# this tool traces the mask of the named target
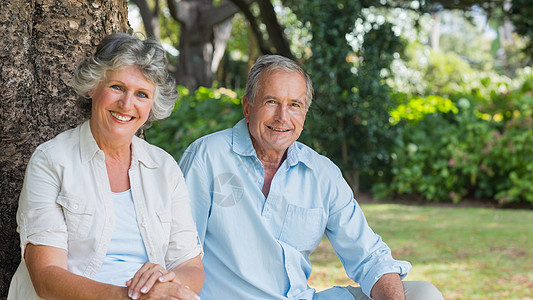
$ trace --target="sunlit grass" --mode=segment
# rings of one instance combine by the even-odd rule
[[[393,255],[396,259],[411,261],[413,268],[405,280],[423,280],[430,281],[440,289],[446,299],[533,299],[533,210],[505,210],[482,208],[416,206],[389,204],[362,204],[362,208],[370,225],[392,249]],[[319,291],[335,285],[355,284],[345,276],[344,270],[328,241],[324,239],[318,248],[312,255],[313,270],[309,283]]]

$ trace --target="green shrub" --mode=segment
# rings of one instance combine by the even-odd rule
[[[459,98],[454,105],[447,100],[438,97],[414,98],[391,112],[393,120],[402,129],[394,148],[394,154],[387,173],[379,178],[372,188],[376,196],[382,198],[400,194],[415,195],[431,201],[448,201],[457,202],[466,197],[482,198],[497,201],[501,204],[520,201],[526,201],[533,203],[533,141],[533,93],[531,89],[533,78],[530,74],[520,85],[503,93],[493,93],[490,100],[499,99],[500,103],[499,110],[494,109],[499,105],[485,106],[491,110],[483,111],[477,110],[481,107],[475,96],[470,95],[471,99]]]
[[[375,185],[373,188],[377,195],[383,196],[389,194],[417,194],[430,201],[458,201],[476,187],[479,172],[484,172],[478,168],[482,159],[481,152],[493,128],[492,124],[479,118],[471,111],[466,110],[456,114],[436,112],[428,114],[422,119],[417,122],[407,122],[403,128],[401,136],[397,141],[394,158],[391,164],[391,182]]]

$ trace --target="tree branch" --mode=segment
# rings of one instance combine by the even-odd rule
[[[223,22],[230,18],[238,12],[239,12],[239,8],[232,2],[228,1],[224,1],[224,2],[216,6],[210,6],[203,8],[200,12],[201,18],[207,22],[207,26],[213,26]],[[250,2],[252,1],[247,1]]]
[[[157,0],[155,1],[155,5],[154,12],[150,9],[146,0],[132,0],[133,3],[136,4],[140,11],[144,27],[146,32],[149,36],[158,40],[160,39],[159,20],[158,21],[159,13],[159,1]]]
[[[269,34],[270,40],[274,45],[279,54],[291,59],[295,59],[290,49],[290,45],[286,39],[282,25],[278,21],[274,8],[270,0],[256,0],[260,8],[260,15],[262,20],[265,24],[267,28]]]
[[[249,24],[252,32],[256,38],[260,52],[264,54],[271,54],[271,52],[267,45],[266,41],[263,36],[259,28],[255,17],[249,8],[249,4],[254,1],[246,0],[231,0],[241,11],[243,13]]]

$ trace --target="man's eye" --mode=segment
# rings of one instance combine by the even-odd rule
[[[302,106],[298,103],[292,103],[292,107],[299,108]]]

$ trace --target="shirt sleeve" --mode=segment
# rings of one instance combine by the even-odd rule
[[[67,250],[67,241],[68,237],[67,228],[64,215],[60,205],[56,204],[61,188],[61,167],[49,162],[45,153],[38,148],[31,157],[26,170],[25,177],[19,200],[19,204],[17,215],[18,230],[20,235],[21,254],[23,259],[25,248],[28,243],[51,246]]]
[[[167,254],[166,261],[167,268],[172,269],[182,263],[199,255],[203,255],[203,249],[200,243],[194,221],[191,214],[190,201],[188,190],[181,171],[177,168],[177,174],[173,174],[177,179],[177,183],[174,189],[172,197],[172,222],[171,235],[169,241],[169,253]]]
[[[211,195],[209,183],[207,179],[208,177],[205,171],[204,165],[200,162],[198,157],[196,156],[196,152],[191,149],[194,146],[190,146],[185,152],[179,161],[180,168],[182,169],[189,191],[190,191],[191,207],[192,214],[195,221],[201,243],[204,244],[208,219],[211,208]]]
[[[384,274],[391,273],[398,273],[402,279],[406,276],[411,267],[410,263],[406,261],[399,261],[392,258],[390,249],[382,240],[380,236],[374,233],[367,223],[366,219],[359,205],[355,200],[351,189],[342,176],[339,174],[335,188],[330,196],[330,213],[326,230],[326,235],[337,253],[345,269],[347,274],[351,279],[360,284],[363,291],[366,295],[370,297],[370,292],[373,286]]]

